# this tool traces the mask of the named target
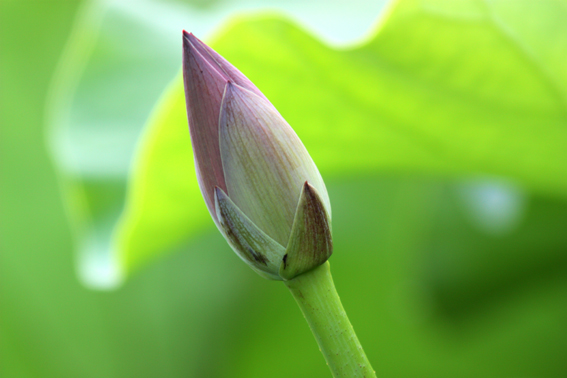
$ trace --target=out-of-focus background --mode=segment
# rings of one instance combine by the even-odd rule
[[[170,0],[166,1],[0,1],[0,377],[48,377],[329,377],[329,372],[305,321],[283,284],[261,279],[236,257],[210,221],[196,184],[180,83],[181,29],[194,32],[238,67],[267,95],[303,140],[325,178],[332,203],[335,252],[330,261],[339,295],[379,377],[562,377],[567,375],[567,74],[567,3],[562,0],[473,0],[325,1]]]

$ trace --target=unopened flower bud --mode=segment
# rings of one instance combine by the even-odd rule
[[[245,76],[213,50],[191,34],[183,31],[183,71],[188,118],[199,186],[214,222],[238,255],[256,271],[267,278],[289,280],[324,263],[332,253],[330,202],[322,177],[302,143],[293,130],[269,101]]]

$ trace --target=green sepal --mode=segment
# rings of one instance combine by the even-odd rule
[[[285,248],[271,238],[254,224],[234,203],[222,189],[215,187],[215,209],[221,228],[223,235],[237,255],[263,277],[275,280],[281,280],[278,274],[280,265],[285,252]]]
[[[285,254],[280,265],[279,274],[284,280],[289,280],[322,264],[332,255],[332,244],[331,221],[330,216],[317,190],[306,181],[303,186],[295,215],[291,233]]]

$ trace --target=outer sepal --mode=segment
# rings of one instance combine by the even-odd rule
[[[278,275],[282,257],[285,253],[285,248],[271,238],[254,224],[233,202],[222,189],[216,186],[214,195],[216,214],[225,237],[237,255],[258,273],[266,278],[277,280],[282,280]]]
[[[285,280],[289,280],[322,264],[332,255],[332,247],[331,221],[330,216],[316,189],[306,181],[303,186],[297,208],[289,241],[279,269],[279,276]]]

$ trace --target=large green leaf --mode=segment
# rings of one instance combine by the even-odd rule
[[[530,192],[564,198],[567,194],[567,71],[563,70],[567,49],[567,7],[560,1],[479,1],[403,0],[396,2],[382,20],[374,37],[357,47],[349,49],[335,49],[323,44],[296,26],[280,18],[241,19],[217,37],[212,46],[247,75],[270,99],[299,134],[325,177],[360,173],[403,172],[454,175],[479,174],[504,177]],[[211,225],[200,199],[196,199],[197,185],[194,176],[181,86],[178,78],[174,87],[162,102],[139,150],[137,164],[129,192],[129,209],[123,215],[117,234],[118,252],[128,272],[191,236],[205,225]]]

